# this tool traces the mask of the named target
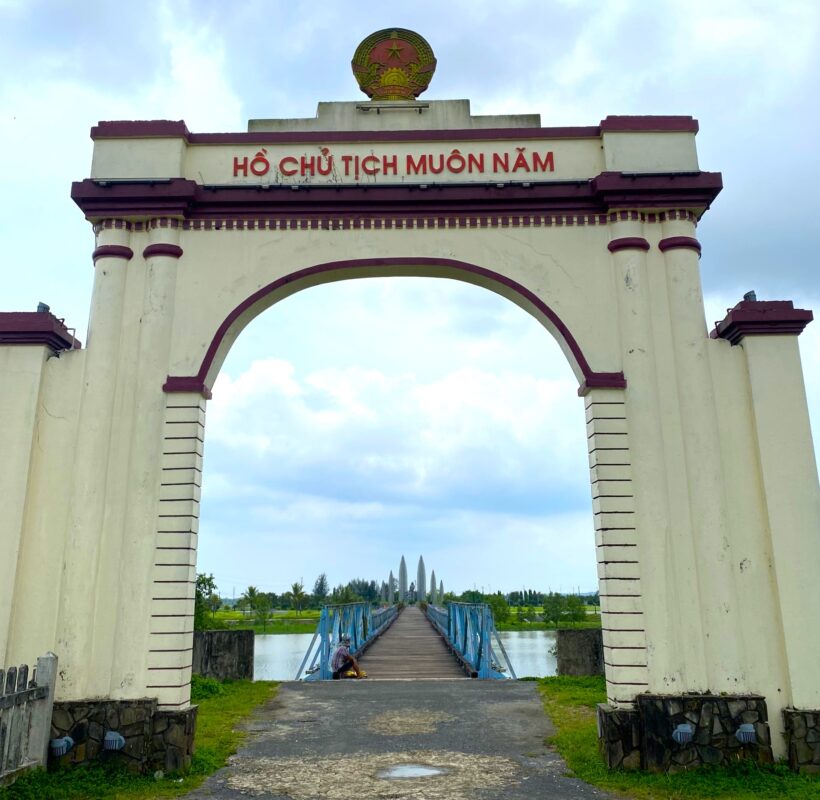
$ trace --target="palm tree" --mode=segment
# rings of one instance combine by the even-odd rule
[[[293,607],[296,611],[298,616],[307,597],[304,591],[304,585],[300,582],[296,582],[291,586],[291,590],[287,594]]]
[[[259,591],[257,587],[250,585],[240,598],[240,602],[243,607],[255,612],[259,601]]]

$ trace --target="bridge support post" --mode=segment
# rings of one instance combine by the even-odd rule
[[[332,678],[332,673],[330,665],[330,640],[328,607],[324,607],[321,613],[319,626],[321,655],[320,656],[320,680],[328,680]]]

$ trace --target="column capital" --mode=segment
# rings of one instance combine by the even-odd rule
[[[724,319],[716,324],[710,335],[713,339],[722,338],[727,340],[733,345],[739,344],[745,336],[756,335],[799,335],[813,319],[813,311],[804,309],[795,309],[792,301],[766,301],[744,300],[728,311]]]
[[[101,258],[118,258],[130,260],[134,254],[132,249],[128,246],[111,244],[97,246],[92,254],[92,259],[94,263]]]
[[[613,239],[607,244],[608,250],[612,253],[627,249],[638,249],[647,252],[650,248],[650,244],[644,237],[636,236],[628,236]]]
[[[179,245],[168,243],[156,243],[146,246],[143,252],[143,258],[148,258],[158,256],[165,256],[175,258],[180,258],[183,254],[183,250]]]

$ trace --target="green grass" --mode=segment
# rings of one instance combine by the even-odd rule
[[[319,610],[312,609],[302,611],[298,616],[295,611],[272,613],[270,619],[263,625],[259,624],[251,615],[245,615],[242,611],[226,610],[221,610],[212,615],[208,614],[208,627],[214,629],[226,629],[235,630],[252,629],[257,634],[272,634],[313,633],[319,618]]]
[[[496,622],[496,628],[500,631],[554,630],[557,628],[562,629],[578,629],[601,628],[601,617],[597,615],[590,615],[587,619],[575,622],[571,622],[547,623],[542,621],[536,622],[518,622],[512,614],[511,617],[507,622]]]
[[[786,765],[757,766],[751,762],[740,762],[730,767],[710,767],[669,775],[607,770],[598,751],[595,712],[596,703],[606,702],[604,677],[554,677],[541,679],[539,685],[547,712],[556,727],[556,734],[550,741],[558,750],[577,777],[602,789],[642,800],[688,800],[692,798],[719,798],[723,800],[817,800],[820,796],[820,779],[793,774]]]
[[[278,620],[307,620],[309,619],[318,620],[321,611],[317,609],[305,609],[298,614],[293,610],[278,610],[270,612],[270,618]],[[215,612],[215,614],[209,614],[209,618],[218,621],[234,621],[253,622],[253,614],[246,614],[240,610],[233,610],[223,609]]]
[[[38,771],[26,774],[9,788],[0,790],[0,800],[142,800],[177,797],[194,789],[209,775],[224,765],[245,738],[245,733],[236,729],[236,725],[256,707],[273,696],[278,683],[240,681],[220,683],[211,679],[195,679],[192,689],[192,700],[199,704],[196,737],[196,749],[190,771],[186,775],[168,776],[156,780],[151,776],[132,775],[124,770],[118,761],[94,762],[65,770],[52,772]]]

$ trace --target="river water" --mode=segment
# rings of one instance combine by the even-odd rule
[[[256,635],[255,643],[254,675],[257,680],[294,680],[312,638],[311,634],[298,634]],[[556,675],[556,660],[554,655],[555,631],[516,631],[499,633],[517,677],[543,677]]]

